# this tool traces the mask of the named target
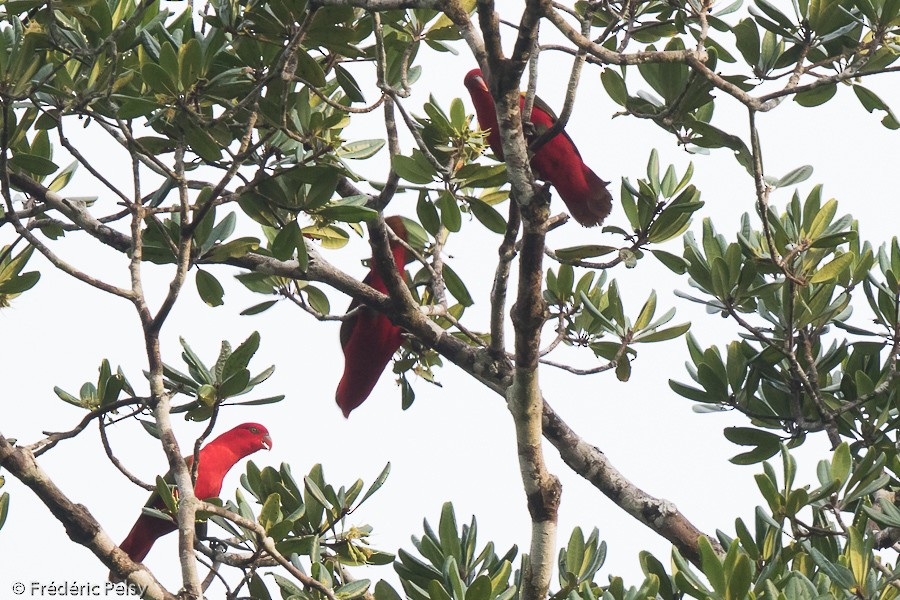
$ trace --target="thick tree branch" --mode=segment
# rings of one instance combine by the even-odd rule
[[[599,59],[603,64],[630,65],[654,62],[685,62],[692,65],[705,63],[707,59],[705,51],[699,51],[695,49],[687,49],[679,51],[662,51],[627,53],[619,53],[608,49],[584,36],[574,28],[552,7],[552,3],[547,0],[542,0],[544,16],[554,24],[560,32],[580,49]]]
[[[143,565],[132,561],[125,552],[118,548],[89,511],[82,505],[73,503],[53,482],[37,463],[32,452],[25,448],[14,447],[0,433],[0,465],[35,493],[54,516],[65,528],[67,534],[72,541],[90,550],[106,566],[116,575],[145,590],[142,597],[155,600],[176,600],[175,596],[165,589]]]

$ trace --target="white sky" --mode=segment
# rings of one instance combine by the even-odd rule
[[[263,300],[233,280],[233,268],[210,269],[226,287],[225,306],[211,309],[202,304],[189,282],[162,334],[163,360],[181,366],[179,335],[211,364],[224,337],[236,345],[257,329],[263,343],[250,368],[255,373],[274,363],[276,374],[258,389],[257,397],[286,393],[280,404],[222,411],[217,434],[243,421],[260,421],[272,431],[274,450],[251,457],[260,466],[290,462],[296,475],[322,462],[329,483],[349,485],[359,476],[369,485],[388,460],[394,465],[387,483],[348,523],[374,525],[373,545],[382,550],[412,549],[408,536],[420,534],[423,517],[436,524],[442,502],[453,499],[460,523],[478,516],[480,546],[492,539],[500,552],[513,543],[527,549],[530,529],[516,461],[512,422],[501,400],[450,364],[437,373],[443,388],[415,381],[417,399],[410,411],[401,412],[399,390],[387,373],[366,403],[344,421],[332,398],[343,367],[336,323],[319,323],[286,302],[254,318],[238,316],[240,311]],[[674,502],[702,531],[732,533],[735,516],[752,522],[754,506],[762,502],[751,477],[759,467],[736,467],[726,460],[741,450],[722,438],[722,427],[748,424],[740,415],[698,415],[667,387],[669,377],[686,382],[684,340],[638,347],[631,382],[619,383],[612,372],[580,378],[544,367],[540,375],[546,398],[580,435],[606,453],[617,468],[647,492]],[[83,381],[94,381],[102,358],[122,367],[139,392],[146,389],[141,372],[147,365],[137,317],[130,305],[53,271],[37,255],[30,266],[44,271],[40,284],[0,313],[1,433],[31,444],[44,430],[61,431],[76,425],[84,412],[59,400],[51,390],[55,384],[75,394]],[[805,109],[790,101],[759,119],[767,174],[778,176],[806,163],[816,167],[812,179],[800,185],[803,198],[814,183],[825,183],[824,196],[840,200],[840,215],[851,211],[860,221],[861,236],[877,245],[897,233],[897,135],[863,110],[848,86],[840,86],[836,99],[821,108]],[[708,215],[729,239],[754,201],[752,181],[724,149],[705,156],[689,156],[651,123],[611,116],[619,109],[602,92],[598,68],[587,65],[569,130],[589,166],[608,181],[617,201],[620,177],[643,177],[650,148],[658,148],[662,167],[674,162],[680,174],[692,158],[705,206],[695,217],[694,231]],[[9,475],[4,490],[12,495],[9,518],[0,536],[0,598],[14,582],[104,582],[106,570],[87,550],[68,541],[62,528],[30,492]],[[94,426],[39,459],[61,490],[88,507],[114,540],[123,539],[148,494],[122,477],[106,460]],[[625,575],[627,585],[641,583],[637,552],[646,548],[668,565],[669,544],[628,516],[577,475],[569,471],[547,443],[551,469],[563,482],[559,543],[564,545],[573,526],[598,527],[610,551],[598,581],[611,574]],[[731,323],[673,296],[673,289],[688,290],[688,284],[648,257],[630,272],[620,267],[609,274],[621,282],[628,315],[634,316],[653,287],[659,292],[659,313],[674,305],[679,309],[674,322],[694,321],[693,331],[703,344],[725,343],[735,331]],[[499,237],[467,220],[446,248],[453,268],[464,277],[477,303],[465,316],[468,328],[487,329],[487,299]],[[429,92],[446,108],[459,95],[472,110],[461,79],[474,63],[460,43],[461,56],[438,55],[423,46],[419,59],[425,71],[406,107],[418,115]],[[88,272],[114,283],[126,283],[127,260],[80,234],[50,244],[61,256]],[[124,423],[110,432],[113,447],[126,466],[147,481],[166,468],[158,443],[136,423]],[[80,140],[110,178],[130,190],[128,162],[100,133],[79,133]],[[539,93],[553,107],[560,109],[569,59],[548,53],[541,67]],[[171,591],[179,588],[175,536],[158,541],[146,563]],[[550,247],[564,247],[586,242],[621,245],[621,239],[570,223],[548,237]],[[746,138],[746,112],[720,92],[715,123]],[[361,277],[365,272],[359,261],[369,253],[366,241],[355,238],[344,252],[324,251],[325,258]],[[814,467],[827,443],[818,435],[797,452],[802,483],[814,483]],[[346,129],[348,140],[384,137],[380,111]],[[66,192],[72,195],[101,195],[99,207],[109,208],[113,200],[81,171]],[[146,288],[157,304],[172,269],[146,265]],[[900,107],[900,88],[883,77],[864,82],[890,104]],[[184,448],[205,427],[175,418],[176,432]],[[387,211],[415,217],[415,195],[397,196]],[[396,581],[392,567],[355,569],[355,576]],[[358,164],[359,171],[384,179],[386,150],[369,164]],[[233,497],[243,462],[227,477],[222,497]],[[562,354],[583,367],[597,364],[588,352]],[[617,203],[607,223],[628,228]],[[334,312],[342,311],[349,299],[329,291]],[[780,190],[771,199],[780,208],[790,197],[791,190]],[[628,75],[629,90],[648,89],[634,73]],[[0,229],[0,246],[13,238],[11,226]],[[676,239],[662,248],[680,254],[681,242]],[[864,323],[869,310],[861,305],[857,323]],[[719,63],[721,71],[732,74],[737,68]],[[358,68],[360,83],[372,80]],[[564,210],[554,199],[553,212]]]

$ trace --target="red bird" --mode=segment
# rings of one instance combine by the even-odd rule
[[[337,389],[335,399],[345,418],[366,400],[389,362],[402,343],[401,328],[395,325],[383,314],[363,305],[352,318],[343,321],[340,331],[340,341],[345,357],[345,366],[343,375]],[[387,293],[387,287],[373,264],[363,282],[381,293]],[[404,246],[392,240],[390,245],[396,268],[402,275],[406,261],[406,250]],[[399,216],[385,218],[386,223],[399,239],[407,240],[407,231]],[[348,312],[358,307],[360,302],[353,300],[348,308]]]
[[[199,464],[194,490],[196,497],[202,499],[217,497],[220,493],[225,475],[241,459],[263,448],[272,449],[272,440],[266,428],[258,423],[244,423],[222,434],[201,448],[198,458]],[[177,529],[174,522],[147,515],[141,514],[120,547],[134,562],[142,562],[157,539]],[[164,508],[163,502],[155,491],[144,506],[160,509]],[[192,454],[184,460],[190,466],[193,460]],[[171,480],[171,473],[165,479]]]
[[[608,183],[599,178],[584,162],[572,139],[563,131],[540,147],[531,159],[531,167],[537,177],[551,183],[556,189],[572,215],[582,226],[590,227],[600,224],[612,210],[612,199],[606,187]],[[503,156],[494,101],[481,71],[475,68],[466,75],[464,82],[471,95],[481,130],[490,130],[487,140],[492,150],[501,160]],[[531,121],[538,135],[552,127],[557,119],[547,105],[536,97],[531,116]],[[519,106],[524,107],[524,95]]]

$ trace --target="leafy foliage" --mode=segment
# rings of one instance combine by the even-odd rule
[[[395,8],[376,13],[341,2],[211,0],[202,13],[172,11],[177,4],[128,0],[54,2],[6,0],[0,9],[0,165],[3,201],[0,228],[11,224],[17,239],[0,250],[0,309],[37,284],[41,273],[23,270],[37,247],[55,267],[137,304],[146,332],[158,332],[190,271],[198,297],[211,308],[227,303],[223,271],[266,299],[241,313],[258,316],[286,298],[317,319],[335,319],[326,286],[347,292],[351,276],[333,269],[323,253],[343,248],[369,224],[374,232],[390,202],[404,198],[411,264],[403,273],[409,298],[391,298],[392,307],[429,320],[422,336],[408,335],[393,364],[404,409],[414,403],[416,379],[434,383],[446,357],[436,341],[447,335],[479,353],[463,368],[494,386],[509,361],[502,343],[505,297],[490,297],[499,325],[474,323],[473,277],[443,250],[454,235],[465,242],[477,227],[503,238],[494,284],[502,287],[518,250],[519,198],[511,198],[509,180],[526,166],[495,163],[461,98],[409,99],[428,52],[455,54],[467,30],[458,24],[476,3],[461,2],[445,13],[429,8]],[[577,527],[559,553],[556,600],[634,600],[641,598],[896,598],[896,573],[881,550],[895,544],[900,518],[894,495],[900,481],[897,445],[900,329],[900,246],[896,237],[881,246],[862,240],[860,225],[813,181],[804,199],[797,187],[813,177],[813,166],[800,165],[778,178],[764,171],[755,114],[775,109],[785,98],[813,110],[852,88],[854,100],[891,130],[900,125],[887,100],[863,85],[868,77],[896,70],[900,2],[892,0],[798,0],[783,6],[764,0],[730,2],[631,0],[575,3],[569,11],[550,6],[570,47],[579,71],[584,52],[600,65],[600,84],[624,116],[651,121],[699,159],[712,150],[731,153],[756,184],[756,215],[744,215],[739,230],[727,238],[706,218],[696,236],[689,228],[704,205],[690,165],[681,175],[651,150],[644,178],[622,177],[619,195],[623,224],[606,224],[599,242],[546,250],[552,263],[542,280],[542,312],[557,334],[542,356],[563,345],[590,356],[590,374],[614,369],[617,379],[628,382],[639,344],[668,342],[689,332],[691,323],[672,325],[675,309],[663,310],[656,290],[636,304],[607,271],[637,268],[649,253],[693,288],[677,294],[740,326],[740,336],[720,348],[686,335],[690,384],[670,381],[672,391],[696,403],[697,412],[739,411],[749,424],[725,429],[725,437],[744,449],[732,462],[763,465],[755,479],[765,503],[751,525],[737,519],[734,537],[701,538],[696,558],[674,551],[669,569],[647,552],[639,557],[645,580],[635,587],[612,575],[598,584],[607,549],[596,528],[587,536]],[[362,481],[335,488],[316,464],[300,485],[287,465],[260,469],[250,462],[240,490],[225,508],[262,527],[281,555],[343,600],[368,594],[369,579],[354,580],[344,567],[393,564],[406,597],[416,600],[518,600],[529,557],[476,545],[477,521],[459,527],[451,504],[444,505],[438,525],[394,556],[368,546],[371,526],[346,524],[350,515],[383,484],[388,468],[364,494]],[[256,332],[235,348],[223,341],[218,356],[205,363],[182,338],[184,373],[169,363],[148,376],[176,400],[171,410],[197,422],[211,420],[223,406],[277,403],[284,395],[239,400],[269,378],[274,366],[253,375],[248,367],[261,342]],[[57,397],[113,425],[112,412],[134,403],[136,418],[153,404],[104,358],[98,374],[73,394],[55,386]],[[77,231],[127,256],[133,288],[121,290],[78,272],[54,255],[55,241]],[[218,516],[204,515],[222,526],[250,556],[232,596],[273,597],[261,573],[274,565],[255,530]],[[134,190],[119,190],[78,148],[69,132],[78,122],[133,164]],[[795,486],[796,465],[789,451],[820,431],[829,437],[833,455],[818,464],[816,485]],[[154,317],[138,300],[140,262],[152,262],[175,272],[164,307]],[[384,105],[387,139],[357,138],[350,121]],[[749,110],[749,131],[716,117],[715,103],[727,95]],[[321,600],[321,591],[272,572],[281,597]],[[76,175],[101,182],[102,196],[83,199],[63,194]],[[768,203],[771,189],[794,187],[793,198],[781,208]],[[374,586],[375,600],[399,600],[400,594],[383,580]],[[385,155],[386,177],[369,176],[365,161]],[[171,515],[177,495],[160,479],[157,489]],[[0,494],[0,527],[7,517],[9,494]],[[681,256],[661,246],[682,238]],[[156,422],[139,419],[150,434],[159,434]],[[767,460],[781,454],[782,477]],[[60,147],[76,160],[62,167]]]

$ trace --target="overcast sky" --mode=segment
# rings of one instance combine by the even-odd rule
[[[281,404],[223,410],[216,433],[248,420],[265,424],[273,435],[274,450],[251,457],[259,466],[290,462],[296,476],[322,462],[329,483],[350,485],[358,476],[370,484],[389,460],[394,465],[386,486],[348,520],[374,525],[373,546],[384,550],[411,549],[409,535],[421,535],[421,519],[437,522],[442,502],[453,500],[461,523],[477,515],[480,543],[528,547],[530,528],[516,460],[512,421],[501,399],[449,364],[436,374],[443,387],[414,381],[417,399],[410,411],[400,411],[400,392],[389,373],[383,376],[368,401],[345,421],[332,398],[343,367],[336,323],[319,323],[286,301],[257,317],[238,316],[241,310],[264,300],[232,280],[233,268],[211,268],[226,287],[225,305],[212,310],[201,303],[190,280],[162,334],[163,360],[180,366],[180,335],[210,364],[224,338],[236,346],[254,330],[261,333],[263,345],[249,368],[255,373],[275,363],[277,372],[257,390],[259,396],[287,394]],[[732,466],[727,459],[741,450],[722,438],[722,427],[748,424],[739,415],[698,415],[667,387],[669,377],[687,382],[685,344],[682,339],[639,347],[630,382],[619,383],[612,372],[582,378],[543,367],[540,378],[547,399],[581,436],[601,449],[626,476],[649,493],[673,501],[700,529],[712,535],[717,527],[732,535],[735,516],[752,522],[754,507],[762,502],[751,477],[760,468]],[[130,305],[53,271],[40,256],[29,265],[44,272],[40,284],[0,312],[1,433],[29,444],[44,430],[63,431],[77,424],[84,412],[57,399],[54,384],[75,394],[83,381],[95,381],[102,358],[122,366],[133,385],[144,392],[145,357],[138,319]],[[816,168],[812,178],[799,186],[803,198],[814,183],[825,183],[824,197],[840,200],[839,214],[852,213],[859,219],[861,235],[877,246],[897,233],[897,135],[863,110],[848,86],[840,86],[836,99],[822,107],[807,110],[790,101],[759,119],[767,174],[779,176],[806,163]],[[620,177],[642,178],[651,147],[659,149],[661,165],[675,164],[680,175],[692,159],[705,205],[691,227],[697,233],[703,216],[713,218],[718,230],[731,240],[741,214],[754,208],[753,183],[725,149],[706,156],[690,156],[654,125],[629,118],[610,118],[620,108],[604,96],[597,67],[586,66],[569,130],[587,163],[611,185],[616,204],[607,224],[628,227],[618,202]],[[61,527],[31,492],[8,475],[5,490],[12,495],[9,518],[0,535],[0,591],[19,581],[104,581],[106,570],[87,550],[70,542]],[[115,540],[125,537],[148,494],[122,477],[105,457],[94,426],[40,458],[41,465],[72,500],[86,505]],[[573,526],[598,527],[610,550],[598,581],[610,574],[625,575],[627,584],[640,584],[637,553],[646,548],[668,565],[669,544],[632,519],[564,465],[548,443],[551,470],[563,480],[559,543],[564,545]],[[618,267],[609,274],[620,281],[628,315],[635,316],[652,288],[659,292],[659,312],[677,306],[676,322],[693,321],[693,334],[705,345],[731,340],[733,324],[673,296],[673,289],[687,290],[687,279],[674,276],[648,256],[633,271]],[[448,261],[464,278],[477,303],[465,316],[469,329],[487,330],[487,299],[499,238],[471,220],[447,244]],[[422,47],[418,61],[425,72],[404,106],[418,114],[429,92],[446,108],[457,95],[472,109],[461,79],[474,64],[462,43],[458,58]],[[135,422],[118,425],[110,433],[113,448],[129,469],[148,482],[166,466],[159,444]],[[51,244],[66,259],[91,274],[119,284],[127,282],[127,259],[80,234]],[[110,178],[130,190],[128,161],[102,134],[78,131],[78,139]],[[569,59],[548,52],[541,64],[539,92],[551,106],[560,109]],[[171,591],[179,588],[175,535],[158,542],[145,562]],[[621,239],[571,222],[547,237],[551,248],[589,242],[622,245]],[[346,250],[322,252],[328,260],[362,278],[369,247],[356,237]],[[746,112],[734,101],[719,94],[715,123],[746,138]],[[814,483],[814,467],[827,443],[818,435],[797,452],[801,483]],[[348,140],[384,137],[381,112],[354,120],[345,133]],[[98,210],[109,209],[114,201],[81,171],[65,193],[100,196]],[[172,268],[147,265],[145,287],[158,304]],[[883,77],[865,82],[890,104],[900,106],[900,88]],[[186,448],[205,425],[174,420],[181,445]],[[386,211],[415,217],[415,195],[399,195]],[[385,176],[387,152],[357,168],[379,180]],[[355,576],[397,581],[390,566],[355,570]],[[582,368],[598,364],[587,352],[559,352]],[[222,497],[233,497],[243,462],[227,477]],[[329,290],[333,311],[342,312],[349,299]],[[790,197],[791,190],[778,190],[771,200],[780,209]],[[14,233],[9,226],[0,229],[0,245],[10,242]],[[645,88],[635,73],[629,73],[630,92]],[[682,242],[674,239],[662,248],[680,255]],[[361,83],[373,81],[364,68],[355,70]],[[251,223],[245,232],[262,237]],[[58,150],[58,165],[70,161]],[[553,213],[565,209],[555,198]],[[739,67],[719,64],[729,74]],[[542,40],[553,39],[549,24]],[[869,310],[861,305],[858,324]]]

